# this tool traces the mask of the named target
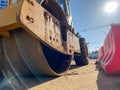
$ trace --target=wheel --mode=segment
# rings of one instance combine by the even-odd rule
[[[4,87],[15,89],[21,88],[19,89],[22,90],[29,88],[29,84],[27,80],[26,82],[26,77],[35,77],[36,79],[30,83],[36,82],[40,83],[42,82],[41,77],[43,77],[43,75],[55,76],[59,76],[64,75],[64,72],[69,69],[72,58],[72,55],[67,55],[56,50],[38,40],[21,28],[11,31],[10,32],[10,37],[1,37],[1,46],[0,51],[2,55],[0,57],[3,56],[3,64],[2,69],[0,65],[0,76],[4,76],[5,77],[7,81],[6,81],[2,79],[4,82],[0,82],[3,83],[8,83],[8,85]],[[10,83],[10,85],[8,81],[12,82]],[[2,70],[3,72],[3,73],[1,72]],[[3,67],[4,65],[4,69]]]
[[[18,50],[20,54],[23,58],[23,60],[26,65],[33,74],[38,76],[41,75],[45,75],[58,76],[63,75],[64,72],[69,69],[70,64],[71,60],[71,56],[69,55],[64,54],[58,51],[57,51],[46,44],[43,43],[32,36],[23,30],[20,29],[20,30],[15,31],[14,34],[15,39],[17,47],[18,47]]]
[[[67,55],[56,50],[52,48],[46,44],[43,43],[32,36],[24,30],[21,28],[14,31],[11,31],[10,35],[12,35],[8,38],[9,37],[3,37],[1,38],[3,51],[4,55],[6,59],[9,63],[17,72],[19,74],[26,76],[31,75],[31,73],[36,76],[45,75],[58,76],[63,75],[64,72],[69,69],[70,64],[72,57],[71,55]]]
[[[80,45],[81,53],[76,53],[75,51],[74,56],[74,58],[77,66],[78,65],[83,65],[81,66],[86,65],[90,62],[88,62],[88,57],[87,59],[88,55],[88,52],[87,45],[84,38],[80,38]]]

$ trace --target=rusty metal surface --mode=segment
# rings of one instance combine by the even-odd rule
[[[43,7],[37,2],[34,0],[22,0],[9,6],[0,10],[0,35],[5,36],[9,36],[9,34],[8,30],[13,30],[19,27],[23,27],[25,30],[38,39],[41,40],[48,45],[63,53],[71,55],[75,52],[80,52],[79,43],[78,37],[76,37],[75,33],[72,32],[71,29],[66,26],[67,24],[67,22],[64,16],[64,14],[61,10],[59,6],[59,5],[56,4],[55,1],[49,1],[49,3],[45,5],[43,1]],[[57,10],[61,11],[61,17]],[[45,9],[51,10],[49,12],[46,10]],[[54,7],[53,6],[54,3]],[[53,8],[55,7],[55,9]],[[8,14],[9,12],[9,16]],[[58,16],[57,14],[58,12]],[[48,9],[49,8],[51,9]],[[54,12],[51,12],[52,11]]]
[[[51,47],[52,47],[61,52],[67,54],[72,55],[74,53],[74,49],[75,47],[75,51],[80,52],[79,43],[76,42],[79,42],[79,39],[76,38],[79,38],[75,36],[75,35],[68,27],[68,30],[66,25],[62,25],[61,27],[61,21],[60,21],[56,18],[50,13],[38,4],[36,1],[32,0],[31,0],[32,4],[30,2],[24,1],[23,2],[22,7],[17,19],[18,19],[18,21],[21,25],[22,26],[24,27],[26,31],[33,35],[35,37],[42,41]],[[70,40],[74,41],[74,44],[70,42]],[[65,37],[69,37],[65,39],[64,39]],[[70,34],[74,34],[71,36]],[[73,39],[68,38],[70,37]],[[64,24],[63,22],[62,24]],[[69,33],[70,33],[69,35],[68,33]],[[66,42],[67,41],[69,42]]]
[[[69,68],[71,57],[72,56],[74,52],[80,52],[79,42],[79,38],[75,35],[67,25],[63,25],[66,24],[66,19],[64,18],[61,19],[63,22],[61,23],[60,19],[60,18],[55,15],[53,17],[52,13],[49,12],[34,0],[21,0],[21,6],[18,7],[17,4],[14,5],[10,7],[10,6],[6,8],[1,10],[0,13],[2,13],[2,11],[5,11],[5,13],[1,15],[7,17],[5,14],[7,13],[7,11],[11,13],[10,15],[13,15],[11,19],[10,16],[4,20],[2,19],[1,23],[3,22],[1,30],[2,28],[3,30],[3,26],[7,26],[8,25],[13,26],[10,24],[20,24],[17,26],[20,26],[24,28],[29,34],[26,33],[23,29],[15,31],[14,32],[14,33],[9,35],[13,37],[6,38],[4,37],[3,36],[2,41],[4,54],[7,60],[12,60],[12,62],[15,62],[12,65],[19,69],[18,71],[26,75],[26,73],[28,74],[29,72],[27,71],[31,70],[30,71],[36,75],[40,74],[40,73],[48,75],[58,76],[60,75]],[[21,70],[25,68],[26,65],[28,68],[30,70]],[[61,66],[57,67],[58,64],[56,63],[61,62]],[[20,66],[14,64],[18,61],[19,61],[18,64],[22,65]],[[11,53],[10,54],[10,50],[13,50],[15,54]],[[62,58],[64,60],[59,60],[58,56]],[[53,55],[51,54],[52,50],[54,52]],[[46,51],[50,51],[48,55]],[[21,11],[20,9],[17,9],[21,7]],[[32,61],[35,59],[37,61]],[[22,61],[23,62],[25,63],[23,65]],[[28,35],[31,34],[32,36]],[[2,17],[0,17],[0,18],[4,18]],[[8,44],[9,46],[9,47],[7,46]],[[56,57],[53,56],[57,55],[56,56]],[[19,12],[16,11],[18,10]],[[17,19],[16,17],[17,14]],[[10,28],[5,28],[8,29]],[[42,42],[42,47],[41,45]],[[15,47],[17,48],[12,48]],[[61,57],[63,56],[64,58]],[[50,58],[53,57],[55,58]]]

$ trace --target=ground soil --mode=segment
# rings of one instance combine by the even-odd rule
[[[89,63],[90,61],[89,65],[83,66],[79,67],[81,66],[76,66],[74,62],[72,62],[70,70],[66,72],[64,76],[60,77],[45,77],[43,80],[42,78],[43,83],[37,85],[30,88],[29,90],[120,90],[120,76],[111,76],[107,75],[103,72],[101,68],[97,67],[94,63],[95,63],[95,60],[90,60]]]

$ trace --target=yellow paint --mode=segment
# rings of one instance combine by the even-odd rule
[[[2,36],[9,37],[10,36],[8,31],[0,31],[0,35]]]
[[[13,24],[6,26],[0,28],[0,35],[5,36],[9,36],[9,32],[7,31],[12,30],[13,30],[20,27],[20,25],[16,23],[14,24]]]
[[[0,9],[0,35],[5,36],[9,36],[9,32],[7,31],[12,30],[13,30],[20,27],[20,26],[17,22],[16,18],[18,10],[18,5],[16,4],[12,4],[14,5],[11,5],[2,9]],[[8,3],[11,3],[11,0],[9,0],[10,2]]]

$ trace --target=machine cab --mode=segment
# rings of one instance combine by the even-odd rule
[[[66,16],[67,20],[69,25],[72,26],[73,22],[72,23],[72,18],[70,8],[69,0],[56,0],[61,7]]]

